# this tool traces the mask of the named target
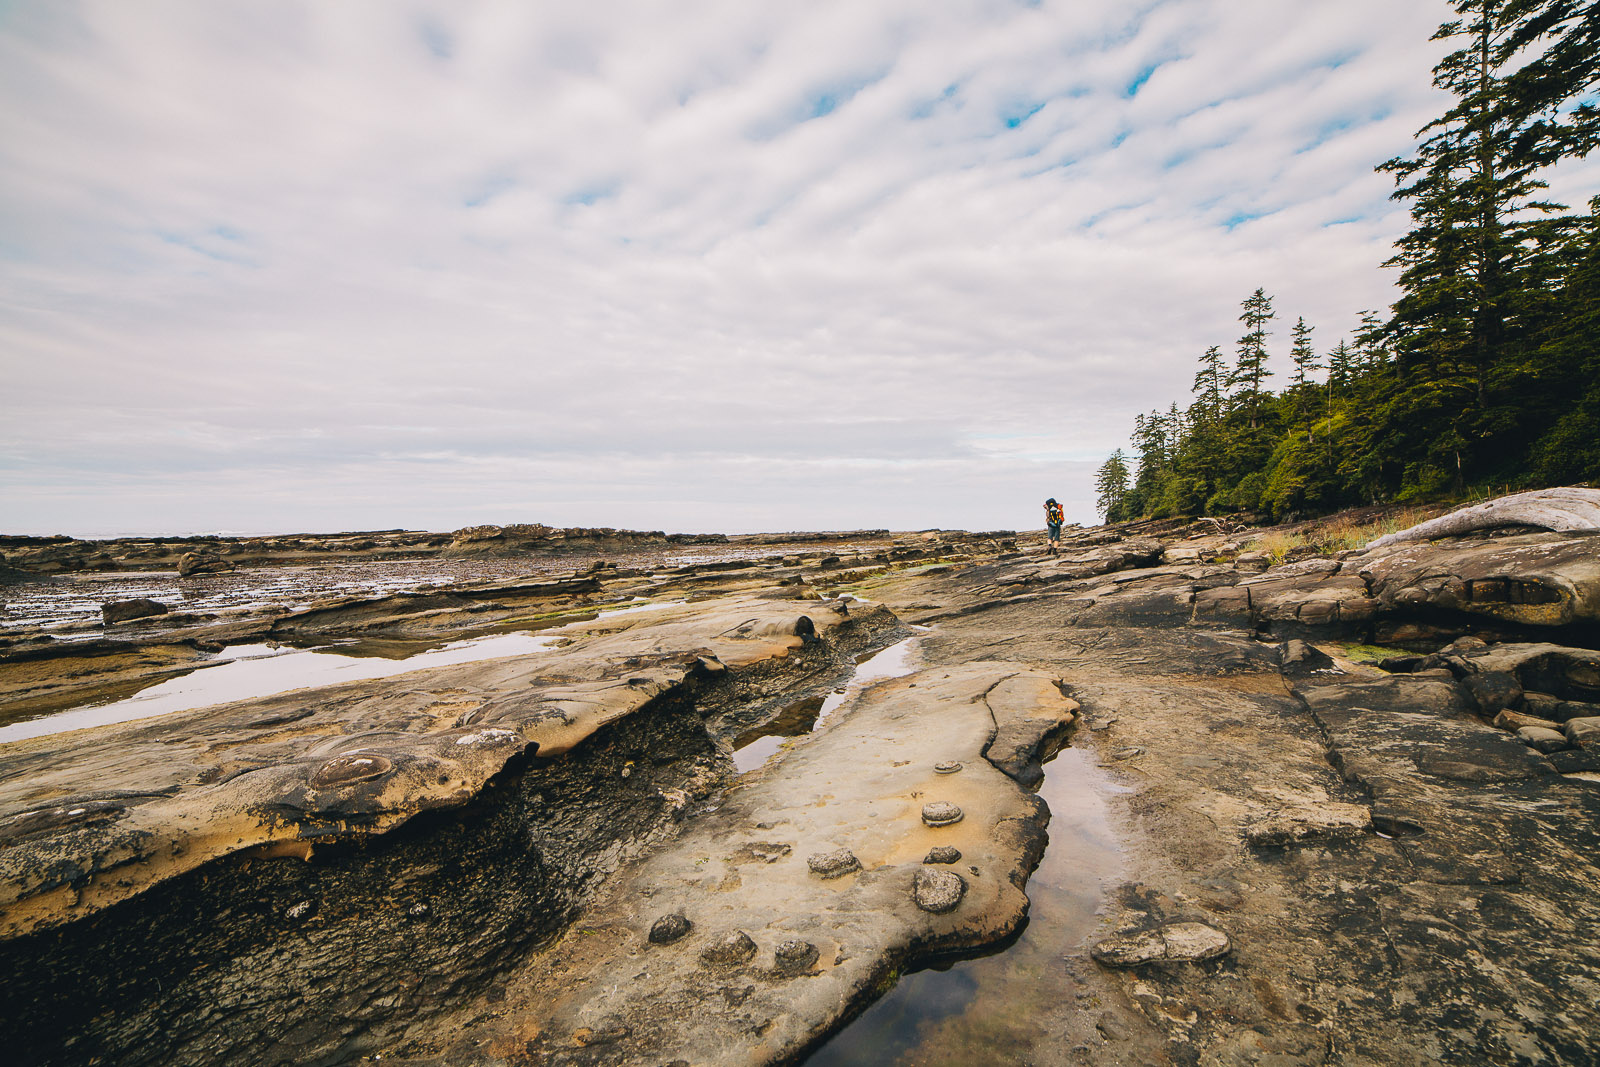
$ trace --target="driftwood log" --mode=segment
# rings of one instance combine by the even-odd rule
[[[1370,549],[1398,543],[1439,538],[1492,527],[1515,525],[1539,527],[1555,531],[1600,531],[1600,489],[1562,487],[1515,494],[1460,509],[1445,515],[1370,541],[1366,547]]]

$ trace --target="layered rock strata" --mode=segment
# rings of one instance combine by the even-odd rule
[[[0,957],[4,958],[6,1044],[27,1063],[206,1063],[339,1061],[372,1046],[391,1020],[429,1014],[489,985],[523,955],[554,937],[618,866],[674,833],[677,822],[724,783],[731,770],[725,745],[708,727],[742,676],[791,693],[838,684],[857,653],[895,624],[883,611],[818,603],[802,614],[793,603],[735,596],[710,607],[665,609],[592,628],[548,655],[446,668],[88,731],[64,745],[59,737],[12,743],[0,750]]]

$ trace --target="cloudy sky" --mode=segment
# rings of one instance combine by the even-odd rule
[[[0,0],[0,532],[74,533],[452,528],[485,521],[733,531],[866,527],[1034,528],[1045,495],[1062,498],[1070,520],[1093,521],[1093,470],[1128,437],[1134,412],[1186,399],[1196,355],[1238,338],[1238,302],[1258,285],[1276,297],[1280,364],[1294,317],[1305,316],[1325,349],[1393,294],[1381,262],[1408,219],[1372,165],[1410,148],[1413,132],[1442,108],[1429,82],[1443,0],[897,0],[560,3]]]

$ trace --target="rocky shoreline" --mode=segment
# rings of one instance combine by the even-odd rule
[[[926,1035],[941,1062],[1238,1064],[1586,1063],[1600,1025],[1600,866],[1600,534],[1499,529],[1366,550],[1263,553],[1261,532],[1169,523],[1070,531],[1061,556],[996,535],[883,536],[849,554],[815,547],[667,572],[598,566],[564,577],[360,598],[224,621],[148,616],[86,643],[35,636],[0,649],[0,713],[33,714],[194,666],[209,650],[257,640],[420,641],[541,626],[554,643],[538,655],[443,667],[0,745],[0,955],[5,959],[1,1032],[27,1063],[269,1063],[796,1063],[916,966],[1005,944],[1022,927],[1051,812],[1032,791],[1059,745],[1084,749],[1129,788],[1109,803],[1125,864],[1096,933],[1026,983],[997,971],[968,1010]],[[858,658],[908,635],[920,626],[911,672],[856,691],[818,730],[793,735],[760,770],[738,775],[731,751],[842,687]]]
[[[536,524],[476,525],[448,533],[396,530],[241,537],[202,535],[166,538],[127,537],[97,540],[58,536],[0,535],[0,578],[137,570],[174,570],[186,574],[220,572],[243,566],[356,559],[388,560],[445,557],[588,553],[625,548],[676,545],[800,545],[886,539],[889,530],[772,533],[739,535],[672,533],[605,528],[562,528]]]

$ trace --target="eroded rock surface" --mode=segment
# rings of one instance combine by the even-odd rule
[[[661,578],[602,568],[567,578],[332,602],[266,621],[277,633],[397,639],[550,616],[564,644],[539,657],[436,670],[0,747],[0,881],[7,1005],[1,1035],[31,1063],[341,1062],[619,1064],[792,1062],[922,961],[1003,944],[1021,930],[1048,812],[1033,794],[1068,735],[1119,786],[1103,796],[1124,864],[1084,905],[1099,928],[1051,945],[1037,917],[1015,949],[962,964],[974,984],[964,1010],[923,1023],[920,1058],[938,1062],[1408,1065],[1589,1062],[1600,1010],[1582,991],[1600,986],[1600,653],[1591,651],[1600,585],[1591,536],[1536,532],[1271,558],[1225,524],[1157,524],[1069,533],[1059,558],[1000,539],[902,542],[870,559],[822,548],[759,566],[734,560]],[[866,688],[807,733],[856,655],[900,635],[900,620],[926,624],[913,673]],[[776,757],[736,781],[727,753],[787,715],[799,724]],[[186,669],[166,622],[149,626],[125,672]],[[1415,650],[1385,658],[1394,674],[1352,662],[1344,642],[1377,639]],[[694,597],[621,618],[594,620],[596,602]],[[491,553],[528,532],[463,531],[455,551]],[[185,640],[227,636],[199,626]]]
[[[740,684],[795,691],[836,685],[849,671],[852,654],[883,640],[896,623],[880,609],[798,611],[786,603],[734,596],[712,606],[674,607],[575,630],[573,644],[535,657],[450,667],[82,732],[68,746],[49,736],[0,747],[0,949],[8,975],[6,1037],[26,1062],[212,1063],[229,1058],[338,1061],[369,1047],[392,1018],[428,1015],[493,981],[512,961],[558,934],[610,873],[675,833],[680,819],[726,783],[732,768],[711,723]]]

